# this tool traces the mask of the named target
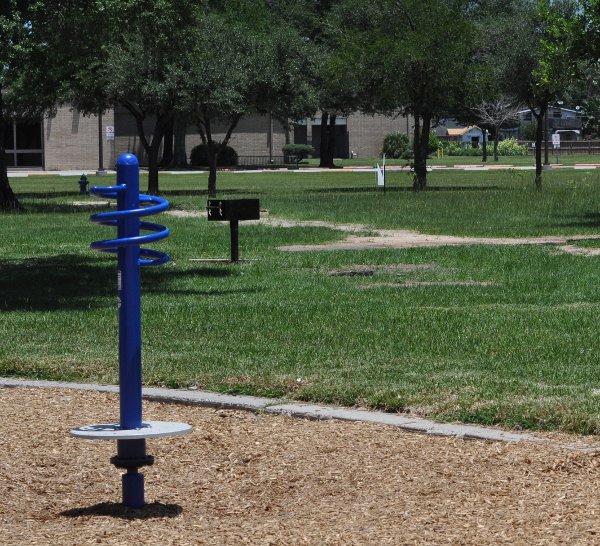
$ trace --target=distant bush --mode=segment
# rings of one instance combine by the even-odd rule
[[[443,147],[445,155],[452,156],[478,156],[482,154],[482,150],[478,147],[474,148],[469,144],[459,142],[447,141],[443,143]]]
[[[536,139],[537,125],[536,123],[521,124],[521,135],[523,139],[528,140],[534,141]]]
[[[498,144],[498,154],[501,156],[522,156],[527,155],[527,144],[519,144],[514,138],[510,138],[500,141]]]
[[[384,137],[382,152],[386,157],[395,159],[402,158],[409,149],[409,139],[407,135],[402,133],[397,132],[388,134]]]
[[[287,159],[291,156],[295,156],[298,161],[303,159],[310,155],[314,154],[315,150],[312,146],[304,144],[287,144],[283,146],[282,150]]]
[[[431,154],[437,151],[440,146],[440,141],[435,133],[431,132],[429,135],[428,148],[428,153]]]
[[[218,148],[217,157],[217,166],[221,167],[234,166],[238,165],[238,154],[232,147],[215,144]],[[190,157],[190,166],[205,166],[209,165],[207,149],[207,145],[201,144],[192,149]]]

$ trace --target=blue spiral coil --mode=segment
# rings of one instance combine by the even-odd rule
[[[95,214],[90,217],[90,221],[105,226],[119,227],[124,220],[157,214],[167,209],[169,205],[168,201],[160,197],[140,194],[138,199],[140,204],[150,203],[151,205],[133,209],[112,211]],[[147,234],[134,236],[117,238],[94,242],[89,246],[94,250],[101,252],[117,253],[119,248],[137,246],[154,242],[168,237],[170,231],[167,227],[154,223],[139,221],[139,229],[151,232]],[[168,261],[171,257],[164,252],[140,247],[140,258],[137,265],[144,266],[158,266]],[[113,186],[95,186],[90,189],[90,193],[99,197],[117,199],[125,192],[128,187],[124,184]]]

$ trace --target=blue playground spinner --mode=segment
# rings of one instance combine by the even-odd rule
[[[117,210],[95,214],[89,219],[94,223],[117,228],[117,238],[92,243],[91,248],[98,251],[117,253],[119,308],[119,369],[120,423],[87,425],[70,431],[74,436],[89,439],[117,439],[117,455],[110,460],[113,465],[128,470],[122,477],[123,502],[126,506],[137,508],[144,507],[144,477],[137,471],[140,467],[153,464],[153,457],[146,454],[146,438],[187,434],[191,431],[191,426],[183,423],[142,421],[141,311],[139,266],[159,266],[169,260],[169,256],[163,252],[139,247],[165,238],[169,235],[169,229],[161,225],[138,220],[142,217],[160,213],[168,208],[169,202],[159,197],[139,194],[139,162],[133,154],[124,154],[117,159],[117,186],[96,186],[89,189],[92,194],[117,200]],[[140,230],[151,232],[140,236]]]

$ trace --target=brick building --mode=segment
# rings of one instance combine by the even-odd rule
[[[86,116],[67,107],[60,107],[55,117],[45,119],[37,123],[15,123],[5,138],[6,158],[10,168],[38,168],[46,170],[87,170],[100,168],[113,169],[118,156],[126,152],[136,153],[143,165],[145,156],[137,131],[135,121],[129,113],[119,108],[107,112],[99,120],[97,116]],[[411,135],[412,123],[403,117],[374,116],[356,113],[336,121],[337,141],[336,158],[379,156],[385,135],[391,132],[401,132]],[[275,157],[283,156],[281,149],[286,142],[286,132],[281,123],[267,115],[256,114],[241,120],[232,136],[230,144],[240,156]],[[319,116],[297,124],[287,136],[291,142],[311,144],[318,154],[321,130]],[[186,134],[186,152],[189,157],[192,148],[202,142],[195,127],[190,124]],[[215,139],[223,138],[225,127],[217,127],[213,130]],[[152,123],[147,122],[146,130],[151,133]],[[100,165],[100,153],[102,153],[102,165]]]

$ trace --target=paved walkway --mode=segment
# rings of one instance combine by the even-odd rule
[[[226,171],[236,174],[241,173],[245,174],[271,172],[281,172],[293,174],[302,174],[320,172],[342,173],[355,172],[375,172],[376,168],[365,166],[352,167],[347,166],[340,169],[323,169],[316,167],[305,167],[290,170],[286,168],[274,169],[238,170]],[[454,171],[458,170],[467,171],[514,170],[535,170],[535,166],[531,165],[491,164],[456,164],[452,166],[434,165],[428,166],[428,171]],[[9,178],[20,178],[32,176],[80,176],[84,174],[88,176],[97,174],[95,169],[70,170],[56,171],[9,169],[8,174]],[[543,167],[548,170],[592,170],[600,168],[600,163],[582,163],[573,165],[551,164]],[[160,171],[161,174],[180,175],[209,174],[204,170],[180,170],[176,171]],[[386,166],[386,171],[410,171],[409,167],[401,166]],[[114,176],[117,172],[113,170],[106,170],[106,175]]]

